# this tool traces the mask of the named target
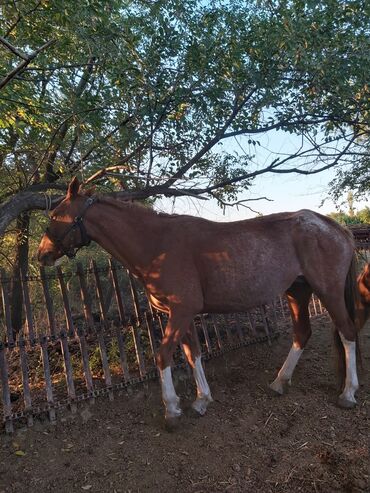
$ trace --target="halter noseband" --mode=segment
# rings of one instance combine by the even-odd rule
[[[74,258],[76,254],[79,249],[90,244],[91,240],[87,233],[86,228],[83,221],[83,217],[84,217],[88,208],[96,202],[98,201],[98,197],[91,197],[86,200],[84,207],[82,211],[79,215],[75,217],[73,222],[59,238],[52,233],[48,227],[45,232],[50,240],[62,253],[70,258]],[[78,245],[67,248],[63,245],[63,242],[68,235],[77,228],[78,228],[80,232],[81,240]]]

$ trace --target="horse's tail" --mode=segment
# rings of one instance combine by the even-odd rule
[[[355,327],[356,333],[356,356],[357,366],[362,367],[362,361],[358,335],[361,327],[359,326],[356,312],[359,301],[359,295],[357,283],[357,258],[354,252],[345,283],[344,295],[346,308],[349,316]],[[346,374],[346,368],[345,353],[343,344],[338,331],[335,329],[334,336],[335,347],[337,351],[338,373],[339,381],[341,389],[344,389]]]

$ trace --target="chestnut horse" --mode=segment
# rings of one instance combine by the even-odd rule
[[[75,177],[70,183],[66,197],[53,211],[49,227],[42,238],[38,252],[39,261],[44,265],[52,265],[63,255],[74,256],[76,250],[94,240],[141,280],[155,309],[167,312],[169,316],[163,339],[157,355],[166,419],[172,419],[181,416],[179,400],[172,381],[171,366],[172,356],[177,346],[182,342],[186,356],[192,368],[198,393],[193,408],[203,416],[212,397],[202,366],[200,349],[197,344],[192,321],[197,314],[204,312],[242,312],[275,299],[280,293],[286,293],[293,321],[293,343],[288,356],[271,387],[278,393],[283,393],[286,384],[290,382],[295,367],[311,334],[308,310],[309,299],[314,291],[326,307],[334,323],[338,355],[342,365],[342,390],[337,402],[343,407],[352,407],[356,404],[355,393],[358,388],[356,364],[356,343],[357,333],[354,322],[354,305],[353,292],[357,281],[353,274],[354,242],[350,233],[332,220],[308,210],[277,214],[229,223],[218,223],[191,216],[162,214],[136,204],[81,192],[78,181]]]

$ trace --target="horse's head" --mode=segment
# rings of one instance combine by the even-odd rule
[[[55,208],[50,217],[50,223],[41,240],[38,250],[38,260],[43,265],[54,265],[56,260],[66,255],[70,258],[74,257],[78,249],[89,244],[90,240],[85,227],[83,219],[87,210],[97,199],[86,194],[79,193],[80,189],[80,184],[76,177],[70,182],[66,196],[60,204]]]

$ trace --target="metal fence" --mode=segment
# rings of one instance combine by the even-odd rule
[[[0,271],[0,285],[2,302],[0,306],[0,413],[3,417],[3,427],[8,433],[13,431],[15,421],[24,421],[31,427],[35,415],[46,414],[53,423],[57,419],[57,409],[68,407],[75,413],[79,401],[94,400],[97,396],[106,395],[112,400],[114,396],[114,390],[126,388],[157,376],[155,354],[161,340],[166,322],[164,315],[152,309],[143,290],[123,267],[110,260],[106,267],[98,267],[95,261],[84,267],[80,264],[68,264],[68,271],[63,272],[61,268],[41,269],[37,275],[22,277],[24,325],[17,335],[13,330],[11,314],[10,291],[15,280],[8,278],[4,271]],[[244,314],[224,315],[199,315],[194,321],[204,357],[208,359],[239,347],[270,340],[277,336],[277,328],[290,316],[286,301],[280,298],[266,305],[258,307]],[[352,229],[356,242],[358,251],[367,254],[369,248],[370,228]],[[313,297],[309,307],[311,317],[324,312],[319,300]],[[181,346],[174,358],[175,366],[187,366]]]
[[[23,420],[31,427],[35,416],[46,412],[51,422],[55,422],[58,408],[68,407],[75,413],[79,401],[95,398],[100,395],[107,395],[113,401],[115,390],[127,387],[157,376],[155,354],[161,340],[166,322],[164,315],[152,309],[143,290],[132,276],[121,266],[111,261],[102,269],[93,260],[87,268],[78,263],[70,272],[63,272],[60,267],[46,270],[42,267],[38,276],[26,276],[21,279],[23,294],[24,322],[23,329],[16,335],[13,330],[11,318],[10,291],[12,281],[3,271],[0,278],[2,302],[0,313],[0,377],[1,387],[0,410],[5,430],[12,433],[15,420]],[[207,358],[214,357],[232,349],[258,342],[269,341],[275,337],[277,325],[288,315],[288,308],[281,298],[242,315],[200,315],[194,320],[203,354]],[[181,346],[174,358],[175,366],[187,366]],[[322,313],[322,307],[318,301],[313,300],[310,307],[312,315]]]
[[[37,275],[25,276],[20,280],[22,288],[24,321],[23,328],[16,335],[12,326],[10,295],[12,284],[17,280],[8,278],[4,271],[0,271],[0,285],[2,302],[0,306],[0,413],[3,417],[3,427],[8,433],[13,431],[15,421],[21,420],[31,426],[36,415],[47,414],[52,423],[56,421],[58,409],[68,407],[75,413],[79,401],[94,400],[97,396],[106,395],[113,401],[114,390],[126,388],[157,376],[155,354],[161,340],[166,322],[164,315],[152,309],[143,290],[123,267],[111,260],[105,267],[98,267],[95,261],[84,267],[80,264],[68,264],[68,271],[63,272],[60,267],[48,269],[41,268]],[[194,321],[204,357],[208,359],[239,347],[270,340],[277,336],[277,328],[290,316],[286,301],[280,298],[243,314],[223,315],[199,315]],[[370,244],[370,227],[352,228],[358,252],[366,257],[362,261],[368,261],[368,251]],[[313,296],[309,308],[311,317],[325,312],[319,300]],[[175,366],[187,366],[181,346],[174,358]]]

